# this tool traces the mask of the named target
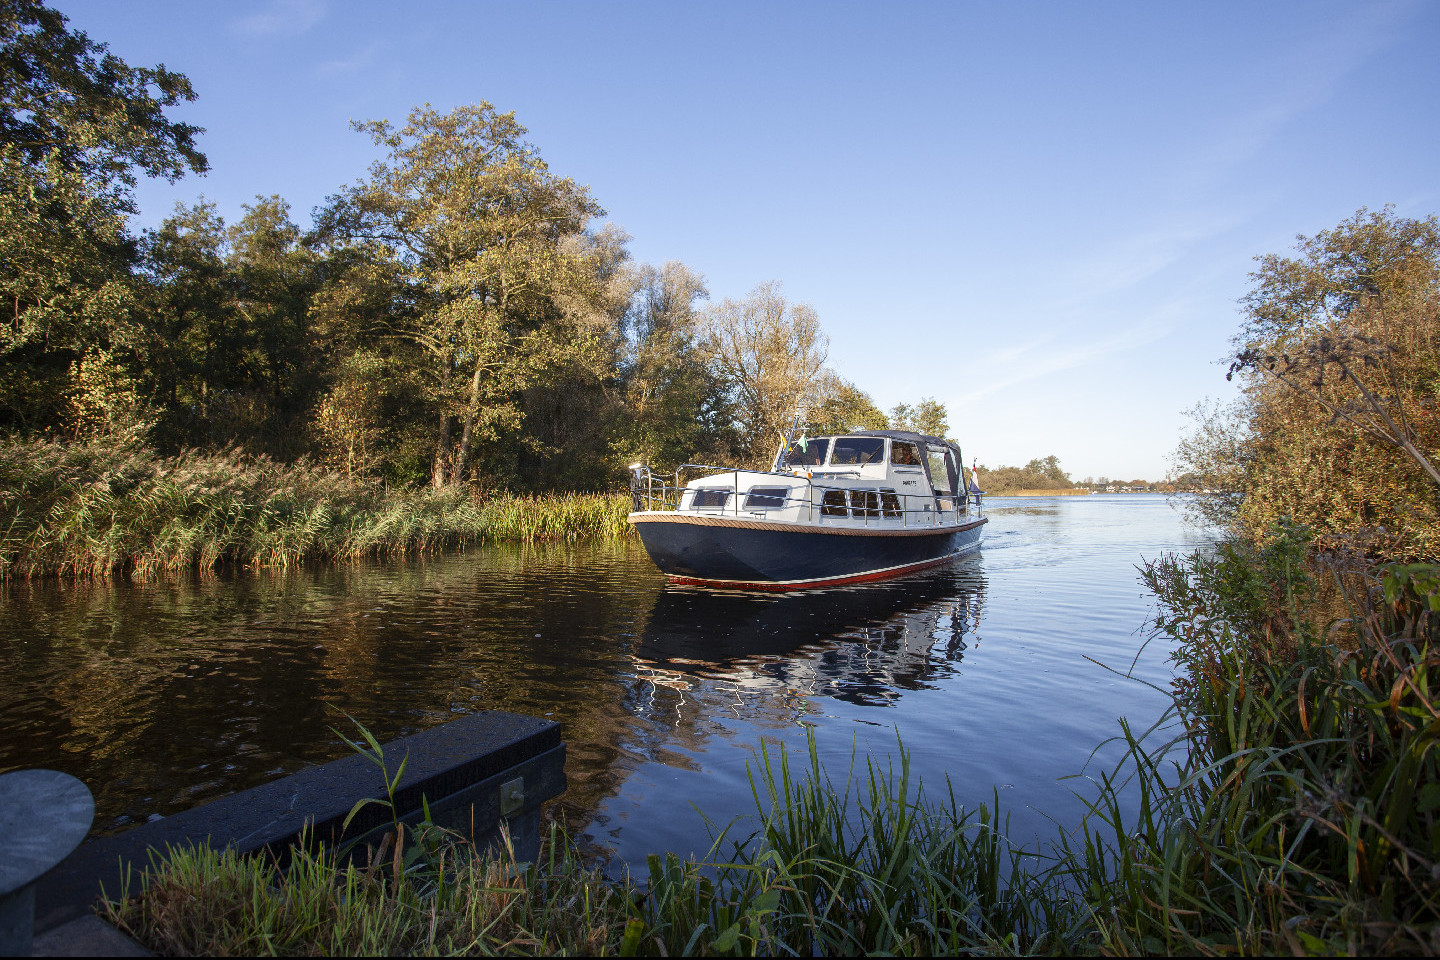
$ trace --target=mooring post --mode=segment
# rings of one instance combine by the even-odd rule
[[[64,859],[80,844],[90,829],[94,813],[93,798],[85,785],[72,776],[52,770],[23,770],[0,775],[0,864],[0,956],[29,956],[32,947],[36,882]]]

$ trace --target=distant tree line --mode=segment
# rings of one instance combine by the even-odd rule
[[[0,434],[13,438],[132,439],[162,452],[236,447],[290,461],[309,456],[350,474],[439,487],[464,483],[519,490],[595,489],[615,482],[630,461],[767,463],[804,398],[812,431],[900,426],[944,436],[947,411],[933,398],[883,414],[864,391],[827,369],[828,340],[813,307],[786,300],[778,283],[761,283],[745,299],[710,303],[703,275],[682,263],[638,264],[588,188],[552,171],[515,117],[483,102],[443,112],[416,107],[401,126],[378,120],[353,125],[380,153],[364,176],[327,199],[305,229],[280,196],[259,196],[231,223],[205,200],[177,210],[154,230],[131,231],[137,175],[176,179],[208,168],[195,143],[201,129],[166,118],[165,109],[196,97],[187,78],[162,68],[133,68],[35,0],[0,4],[0,295]]]
[[[1052,490],[1073,489],[1076,485],[1061,467],[1058,458],[1054,454],[1043,458],[1033,459],[1022,467],[999,466],[994,468],[979,466],[977,471],[980,488],[988,493],[1001,495],[1018,490]]]

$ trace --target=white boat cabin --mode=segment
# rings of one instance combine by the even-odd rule
[[[979,516],[978,495],[973,504],[965,485],[959,448],[943,439],[902,431],[886,430],[802,439],[781,450],[771,471],[752,471],[687,465],[677,472],[675,486],[656,489],[647,474],[648,493],[636,497],[636,510],[659,508],[683,514],[826,526],[887,527],[931,527],[964,523]],[[712,471],[681,486],[682,472],[696,469]]]

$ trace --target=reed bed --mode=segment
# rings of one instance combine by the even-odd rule
[[[408,556],[487,542],[565,540],[617,540],[628,536],[628,498],[622,495],[476,496],[466,489],[388,489],[377,481],[353,480],[306,462],[287,465],[236,450],[160,457],[141,447],[30,442],[0,444],[0,579],[54,576],[105,578],[118,574],[144,579],[233,565],[256,568],[288,567],[309,561]]]
[[[1150,564],[1144,576],[1161,601],[1160,631],[1179,640],[1175,711],[1184,729],[1185,760],[1164,770],[1131,738],[1130,755],[1140,760],[1134,779],[1143,799],[1139,823],[1123,824],[1114,804],[1098,807],[1069,858],[1091,870],[1091,899],[1099,902],[1097,934],[1107,952],[1391,955],[1440,954],[1440,708],[1440,566],[1392,564],[1340,575],[1306,559],[1304,530],[1288,529],[1260,550],[1227,543],[1214,553]],[[1332,577],[1349,607],[1345,615],[1322,623],[1310,616],[1318,575]]]

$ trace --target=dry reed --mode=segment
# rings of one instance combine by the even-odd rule
[[[420,554],[486,542],[613,539],[628,537],[626,496],[572,493],[535,497],[504,495],[480,498],[465,489],[388,489],[377,481],[353,480],[303,461],[287,465],[236,450],[160,457],[141,447],[29,442],[0,444],[0,579],[57,576],[107,578],[121,573],[140,580],[229,565],[258,568],[281,568],[315,560],[352,560]]]

